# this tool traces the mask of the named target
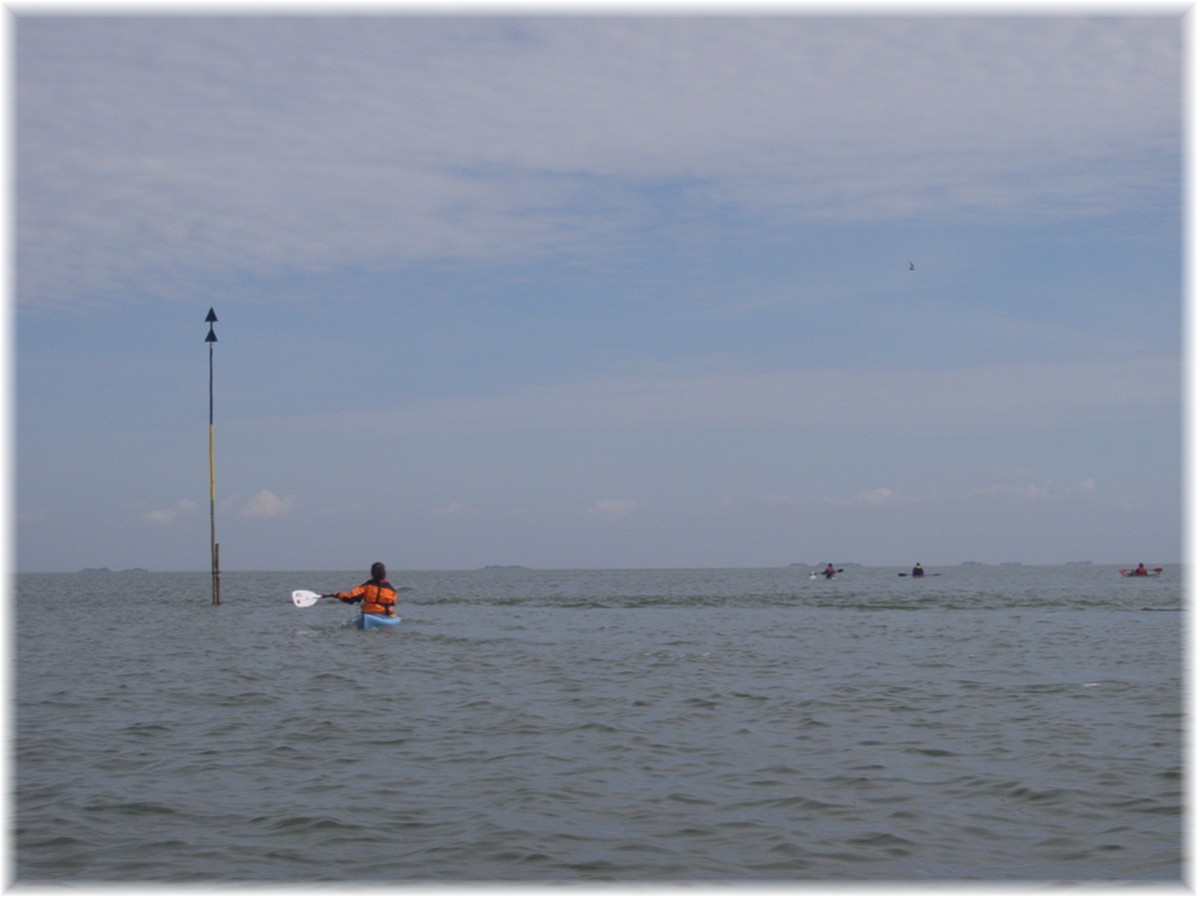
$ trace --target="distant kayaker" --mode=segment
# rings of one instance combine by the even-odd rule
[[[924,577],[925,573],[923,566],[918,562],[913,568],[911,574],[912,577]]]
[[[837,570],[832,563],[829,563],[822,573],[827,579],[833,579],[837,572]]]
[[[1148,571],[1144,564],[1145,563],[1139,563],[1137,567],[1134,571],[1134,575],[1140,576],[1144,576],[1148,574]]]
[[[362,602],[362,612],[366,614],[393,616],[397,593],[388,580],[384,563],[374,562],[370,569],[371,578],[350,591],[331,594],[330,596],[349,604]]]

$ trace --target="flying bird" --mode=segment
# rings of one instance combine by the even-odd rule
[[[911,271],[915,270],[915,265],[911,260],[909,263],[909,270]]]

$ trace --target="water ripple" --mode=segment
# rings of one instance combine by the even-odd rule
[[[384,641],[355,631],[341,608],[294,609],[286,598],[294,585],[346,580],[263,574],[227,577],[222,608],[178,603],[193,576],[118,577],[78,607],[78,630],[64,631],[39,614],[38,600],[55,586],[37,578],[19,589],[16,629],[15,860],[18,882],[384,882],[389,883],[794,882],[1049,881],[1178,882],[1182,874],[1183,730],[1180,616],[1141,608],[1180,609],[1178,580],[1137,587],[1092,573],[1005,572],[1007,587],[978,584],[993,571],[918,586],[881,571],[822,585],[776,570],[621,573],[412,573],[404,627]]]

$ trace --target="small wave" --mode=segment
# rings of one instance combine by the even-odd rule
[[[279,818],[261,816],[253,818],[251,822],[255,829],[267,834],[278,836],[315,837],[331,834],[349,837],[367,836],[369,830],[366,826],[345,822],[337,818],[326,816],[289,815]]]
[[[176,815],[182,812],[181,808],[167,806],[160,803],[145,801],[94,801],[83,805],[83,810],[90,813],[102,814],[106,816],[123,816],[138,817],[150,815]]]

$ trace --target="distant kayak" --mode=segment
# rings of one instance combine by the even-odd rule
[[[1159,567],[1143,572],[1139,572],[1132,569],[1121,568],[1118,570],[1123,577],[1145,577],[1156,576],[1162,573],[1163,569]]]
[[[401,621],[401,617],[364,613],[360,613],[357,624],[360,629],[364,630],[368,630],[393,627],[399,625]]]

